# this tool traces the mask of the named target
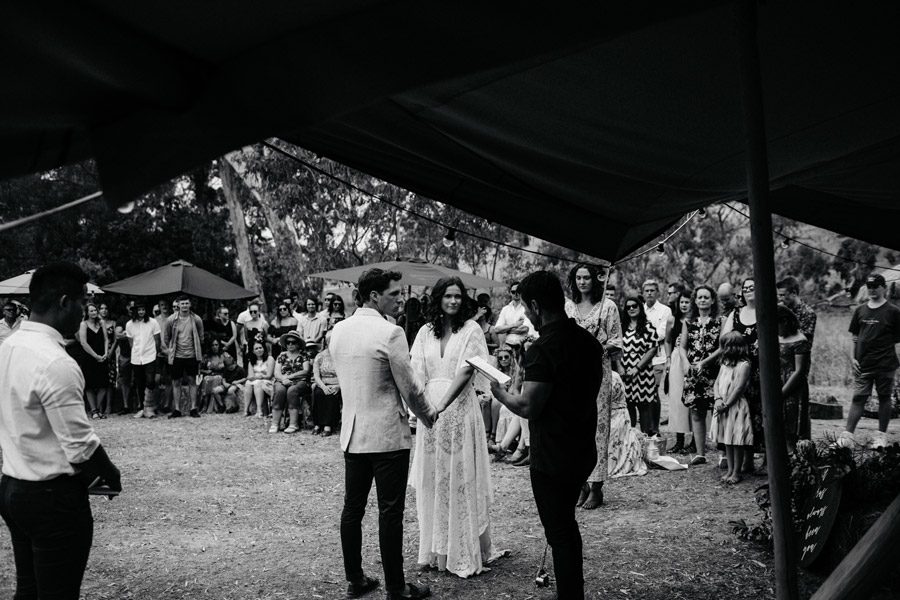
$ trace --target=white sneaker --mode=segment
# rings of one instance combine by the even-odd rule
[[[836,444],[840,447],[854,448],[854,447],[858,446],[853,433],[845,430],[840,435],[836,441]]]
[[[872,440],[868,446],[872,449],[880,449],[884,448],[888,445],[885,432],[879,432],[874,435]]]

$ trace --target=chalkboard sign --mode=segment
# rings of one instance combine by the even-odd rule
[[[800,566],[805,568],[811,565],[819,555],[827,542],[837,514],[840,503],[842,487],[841,478],[829,479],[828,475],[832,467],[822,467],[821,483],[813,492],[811,497],[807,500],[802,514],[803,524],[800,542]]]

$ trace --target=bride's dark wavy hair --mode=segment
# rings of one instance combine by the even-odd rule
[[[432,331],[437,338],[441,338],[443,333],[443,326],[445,315],[441,308],[441,301],[447,289],[454,285],[458,286],[462,295],[462,302],[459,312],[451,318],[451,329],[454,334],[461,329],[467,320],[471,319],[477,312],[476,302],[469,297],[465,286],[459,277],[452,276],[440,279],[435,285],[430,293],[431,301],[428,308],[427,317],[427,323],[431,325]]]

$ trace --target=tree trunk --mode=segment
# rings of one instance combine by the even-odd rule
[[[254,257],[250,245],[243,208],[241,204],[238,184],[235,180],[235,173],[229,161],[222,159],[220,163],[219,173],[222,184],[222,188],[231,219],[238,259],[244,287],[248,289],[257,291],[261,302],[265,305],[265,299]]]
[[[279,216],[274,199],[266,192],[258,175],[250,171],[247,167],[241,151],[235,151],[225,156],[225,160],[239,177],[262,209],[273,237],[273,242],[276,248],[276,256],[283,275],[288,279],[293,290],[297,290],[303,287],[309,287],[309,281],[305,275],[308,271],[308,265],[301,248],[298,234],[293,220],[287,216],[283,217]]]

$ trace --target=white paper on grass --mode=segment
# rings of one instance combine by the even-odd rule
[[[505,385],[510,381],[510,377],[490,364],[484,359],[480,357],[474,357],[472,358],[466,359],[466,362],[485,376],[490,380],[498,383],[501,385]]]

